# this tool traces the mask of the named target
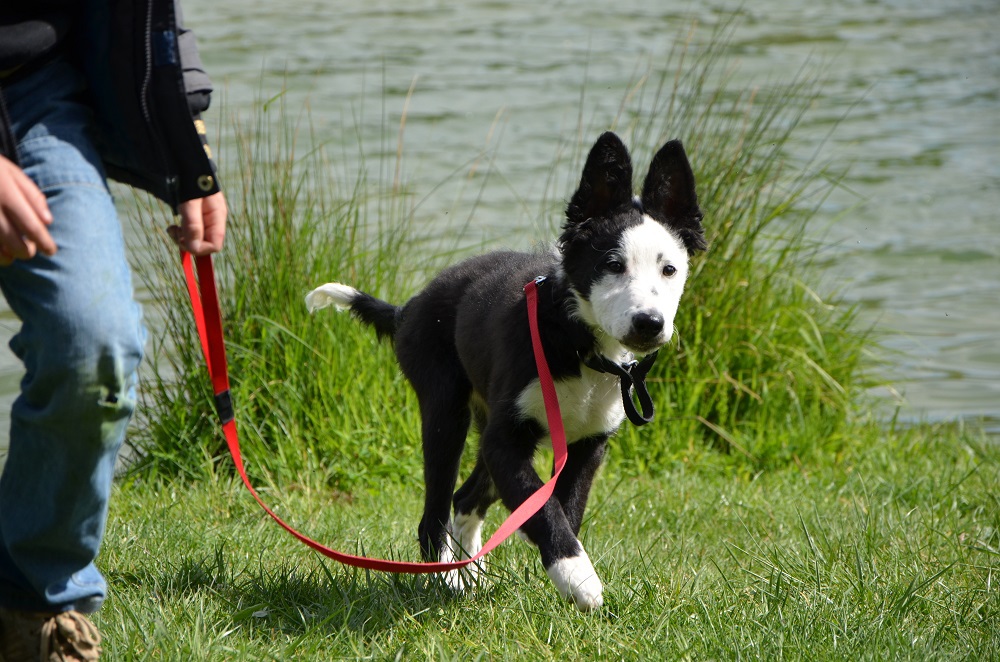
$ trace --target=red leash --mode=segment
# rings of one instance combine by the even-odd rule
[[[463,567],[482,558],[509,537],[540,509],[553,494],[556,482],[567,460],[567,446],[555,388],[543,351],[537,325],[537,286],[542,278],[524,285],[528,307],[528,316],[534,354],[545,405],[554,454],[554,472],[552,478],[514,510],[475,556],[469,559],[451,562],[408,562],[362,557],[333,550],[300,533],[282,520],[265,504],[250,482],[245,470],[239,443],[230,391],[221,316],[211,256],[196,256],[197,280],[190,253],[182,252],[182,264],[202,348],[213,385],[216,407],[234,464],[248,490],[264,510],[282,527],[301,542],[327,557],[350,566],[387,572],[416,574],[447,571]]]

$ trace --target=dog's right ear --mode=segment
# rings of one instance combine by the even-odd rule
[[[566,209],[567,226],[582,223],[591,218],[605,216],[622,205],[631,204],[632,198],[632,167],[630,155],[625,145],[617,135],[611,132],[606,132],[599,137],[588,155],[579,187],[572,197]]]

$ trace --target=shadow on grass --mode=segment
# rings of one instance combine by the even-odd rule
[[[438,575],[414,575],[371,572],[320,559],[312,569],[303,569],[302,564],[290,560],[271,565],[262,559],[238,569],[224,545],[219,545],[211,556],[183,558],[179,564],[149,565],[134,572],[108,572],[108,580],[121,593],[141,592],[151,594],[158,602],[177,605],[196,603],[215,605],[216,617],[233,627],[260,634],[279,632],[292,638],[310,633],[352,632],[356,634],[371,635],[387,631],[404,622],[419,623],[424,615],[433,619],[452,609],[467,596],[450,590]],[[475,589],[476,595],[488,598],[499,589],[504,578],[491,573],[487,566]],[[541,585],[543,577],[532,579]]]

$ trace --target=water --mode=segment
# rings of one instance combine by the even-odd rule
[[[286,88],[285,103],[292,109],[307,107],[318,138],[335,146],[365,142],[367,150],[396,152],[395,126],[406,108],[403,173],[421,201],[420,216],[444,228],[471,226],[471,242],[520,243],[539,238],[532,228],[544,195],[568,196],[577,172],[549,173],[555,155],[582,126],[596,135],[615,114],[632,78],[650,60],[664,59],[676,39],[696,20],[696,40],[736,9],[741,15],[729,52],[747,86],[790,80],[806,62],[827,64],[821,95],[789,147],[793,161],[804,161],[819,147],[821,161],[852,164],[844,185],[825,205],[814,229],[829,247],[824,253],[824,282],[861,308],[864,323],[876,325],[890,360],[884,371],[898,395],[886,392],[884,402],[907,420],[977,419],[1000,433],[1000,222],[1000,9],[995,0],[829,0],[805,4],[793,1],[659,3],[622,0],[611,5],[593,0],[545,3],[497,0],[450,3],[411,0],[335,1],[218,0],[209,4],[187,1],[187,20],[199,36],[202,55],[230,114]],[[4,352],[0,362],[0,395],[9,403],[20,375],[15,361]],[[487,155],[478,166],[493,173],[481,190],[461,191],[462,176],[485,149]],[[0,333],[14,329],[9,311],[0,316]],[[638,154],[655,146],[633,146]],[[389,182],[395,173],[378,173]]]

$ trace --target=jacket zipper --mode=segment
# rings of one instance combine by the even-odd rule
[[[151,84],[153,63],[152,48],[152,35],[153,7],[155,0],[150,0],[145,3],[146,15],[146,21],[144,35],[144,70],[143,81],[140,92],[140,107],[162,166],[162,172],[167,173],[171,172],[170,165],[165,155],[165,150],[160,137],[154,130],[153,114],[149,105],[149,91]],[[166,193],[170,199],[170,204],[175,213],[179,205],[177,176],[165,176]]]

